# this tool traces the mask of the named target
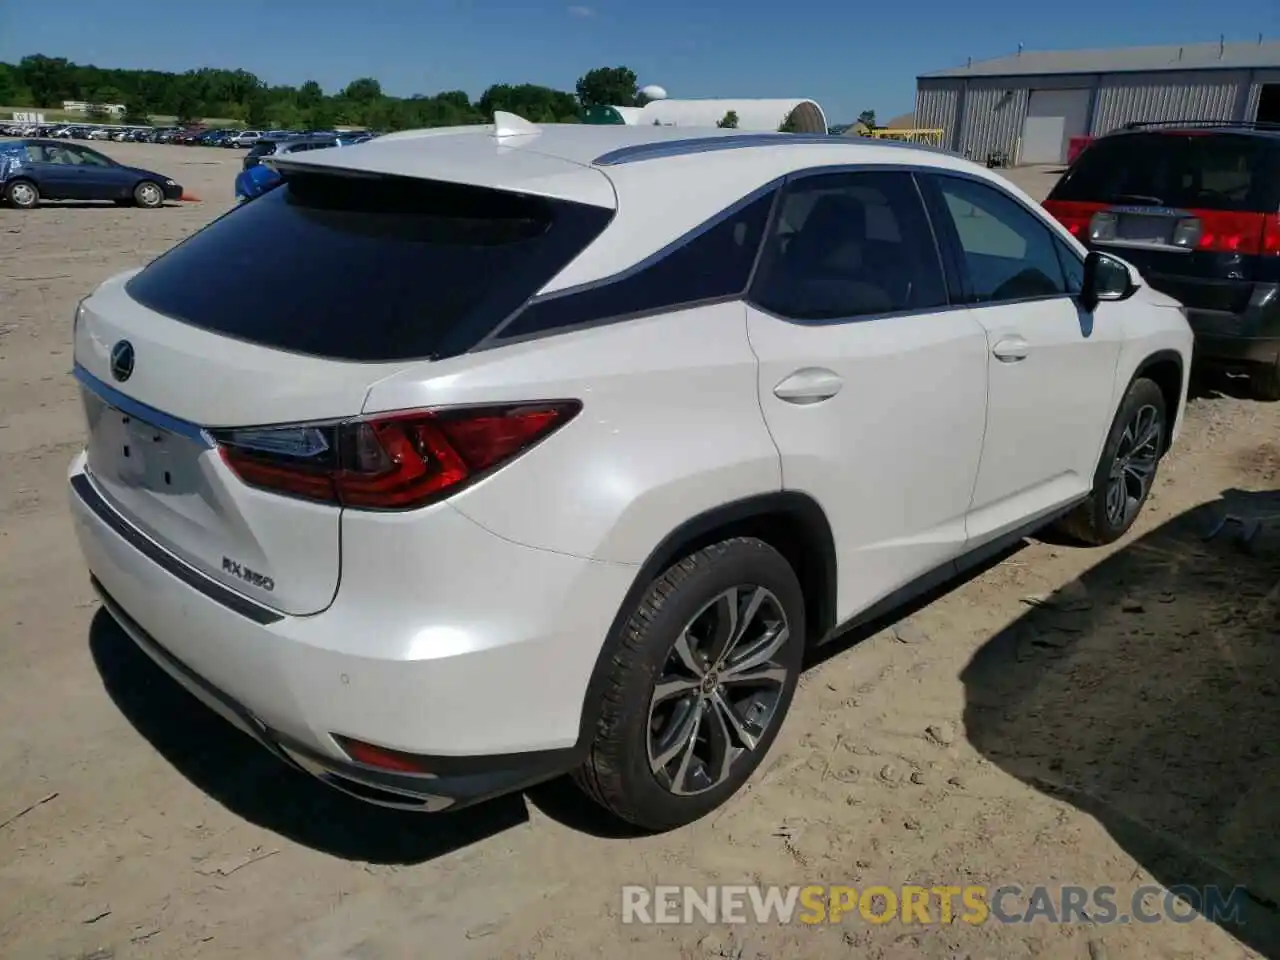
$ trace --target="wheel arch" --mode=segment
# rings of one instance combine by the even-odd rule
[[[1139,363],[1130,381],[1129,386],[1140,377],[1152,380],[1160,390],[1165,400],[1166,412],[1176,421],[1181,412],[1179,406],[1184,391],[1187,373],[1182,355],[1177,351],[1170,349],[1162,349],[1152,353]],[[1167,452],[1171,444],[1174,431],[1171,424],[1171,429],[1166,432],[1163,452]]]
[[[837,565],[834,535],[824,509],[809,495],[795,491],[778,491],[745,498],[707,510],[681,523],[658,543],[640,568],[618,609],[600,649],[585,692],[577,747],[585,749],[594,738],[610,662],[626,622],[652,582],[677,560],[712,544],[736,537],[755,537],[768,543],[786,558],[795,571],[805,595],[806,642],[812,645],[828,634],[835,624]]]

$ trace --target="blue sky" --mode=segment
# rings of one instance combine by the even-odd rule
[[[245,67],[271,83],[297,83],[314,78],[331,93],[356,76],[375,76],[389,93],[404,95],[462,88],[476,97],[490,82],[533,82],[570,90],[582,71],[600,65],[629,65],[644,83],[661,83],[673,97],[802,96],[819,100],[833,123],[851,120],[862,109],[875,109],[880,120],[912,109],[916,74],[1013,52],[1020,41],[1029,50],[1216,41],[1223,32],[1231,40],[1280,39],[1280,0],[1071,0],[1039,5],[1027,0],[985,0],[858,3],[847,0],[700,0],[570,0],[369,0],[341,3],[328,0],[55,0],[47,4],[0,0],[0,61],[36,52],[104,66],[183,70],[196,66]]]

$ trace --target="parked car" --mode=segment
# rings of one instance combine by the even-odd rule
[[[106,128],[99,127],[91,130],[88,135],[88,140],[109,140],[110,138],[111,131]]]
[[[79,540],[106,609],[142,649],[195,696],[288,762],[366,801],[419,811],[454,808],[572,770],[586,792],[618,816],[652,830],[689,822],[725,802],[762,762],[788,710],[806,654],[848,624],[866,621],[1055,521],[1088,544],[1114,541],[1134,523],[1182,417],[1193,336],[1179,307],[1115,254],[1087,250],[1025,194],[980,166],[938,151],[851,138],[662,127],[543,126],[500,115],[495,130],[392,135],[358,147],[275,158],[285,183],[218,219],[143,268],[108,279],[80,305],[74,326],[74,370],[83,390],[90,440],[70,469],[70,498]]]
[[[242,162],[242,169],[246,171],[260,164],[264,158],[345,145],[341,139],[335,137],[313,136],[296,136],[265,138],[261,139],[251,147]]]
[[[179,200],[184,190],[175,180],[149,170],[124,165],[88,147],[54,140],[25,139],[0,143],[0,194],[11,206],[21,209],[35,208],[41,200],[101,200],[152,208],[161,207],[166,200]]]
[[[1249,374],[1253,394],[1261,400],[1280,399],[1280,126],[1175,122],[1161,125],[1137,125],[1096,139],[1080,154],[1048,196],[1044,206],[1091,248],[1121,254],[1141,271],[1150,285],[1183,302],[1196,337],[1196,361]]]
[[[257,198],[280,183],[283,179],[272,167],[259,163],[245,168],[237,175],[234,186],[234,191],[237,202],[244,202]]]
[[[262,136],[261,131],[251,130],[241,131],[230,136],[224,141],[223,146],[227,147],[242,148],[248,148],[253,146]]]
[[[231,131],[218,129],[207,131],[199,136],[196,141],[198,145],[210,147],[225,147],[228,141],[237,131]]]

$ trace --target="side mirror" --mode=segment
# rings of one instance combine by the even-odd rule
[[[1097,251],[1089,251],[1084,262],[1082,290],[1079,298],[1085,309],[1091,312],[1100,302],[1125,300],[1137,290],[1127,265],[1118,259]]]

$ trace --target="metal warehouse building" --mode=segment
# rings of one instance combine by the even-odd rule
[[[1280,42],[1262,42],[1190,44],[1183,46],[1076,51],[1024,52],[917,77],[916,126],[944,130],[943,145],[981,162],[994,153],[1003,153],[1017,164],[1065,162],[1070,137],[1102,134],[1134,121],[1191,120],[1254,120],[1280,122]]]

